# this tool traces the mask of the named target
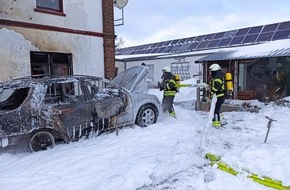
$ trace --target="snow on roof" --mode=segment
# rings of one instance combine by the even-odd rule
[[[161,55],[165,55],[169,53],[162,53],[160,54],[140,54],[124,55],[116,55],[116,59],[118,60],[122,60],[124,61],[129,59],[144,58],[149,58],[156,57]]]
[[[173,57],[188,56],[202,55],[207,54],[215,53],[219,51],[221,49],[210,49],[210,50],[192,51],[188,52],[176,53],[170,53],[148,54],[142,54],[124,55],[116,55],[116,59],[119,60],[125,61],[130,60],[138,59],[139,60],[145,58],[143,59],[152,58],[150,59],[155,58],[155,59],[162,58],[169,58]]]
[[[224,49],[218,52],[214,53],[202,58],[197,60],[196,62],[212,61],[223,60],[228,60],[247,59],[256,58],[269,57],[273,57],[290,56],[290,40],[288,39],[284,39],[286,40],[281,40],[268,42],[266,43],[247,46],[238,47],[234,48],[230,48]]]

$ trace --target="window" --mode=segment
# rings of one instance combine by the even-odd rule
[[[30,89],[29,87],[23,87],[25,88],[9,89],[4,89],[4,90],[0,95],[0,110],[12,110],[17,108],[21,106],[26,98],[27,98],[28,94],[28,93]]]
[[[80,82],[78,81],[74,81],[76,82],[64,82],[66,83],[61,82],[53,83],[48,85],[47,90],[45,97],[45,102],[49,104],[62,103],[74,103],[78,102],[83,101],[85,100],[83,94]]]
[[[72,54],[62,53],[39,52],[38,52],[32,52],[30,53],[31,63],[31,73],[32,77],[41,77],[56,76],[60,76],[71,75],[72,73]]]
[[[255,91],[258,99],[263,100],[268,97],[273,100],[277,97],[284,97],[290,95],[290,67],[288,62],[285,57],[278,57],[274,58],[263,58],[259,59],[247,60],[240,61],[239,68],[239,76],[238,89],[244,91]]]
[[[36,0],[36,7],[35,11],[40,12],[48,13],[52,14],[63,15],[64,17],[63,10],[63,0]]]

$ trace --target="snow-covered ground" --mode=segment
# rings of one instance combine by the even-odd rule
[[[68,144],[59,144],[50,150],[34,153],[20,152],[7,152],[0,154],[0,190],[51,190],[55,189],[68,190],[141,190],[159,189],[198,190],[227,190],[231,189],[242,190],[255,190],[272,189],[255,182],[248,178],[246,170],[261,176],[267,176],[273,179],[282,180],[283,186],[290,186],[290,142],[289,133],[290,109],[286,106],[277,106],[272,103],[265,105],[256,101],[251,101],[252,105],[257,104],[261,109],[259,113],[241,112],[227,112],[223,113],[225,125],[218,129],[211,127],[204,134],[205,126],[208,120],[208,112],[194,111],[192,103],[196,96],[194,88],[182,88],[176,98],[176,104],[177,120],[167,115],[161,114],[156,124],[143,128],[137,126],[121,129],[117,137],[115,133],[103,134],[97,137]],[[217,169],[217,165],[210,166],[210,161],[204,158],[205,153],[211,153],[221,156],[223,161],[241,173],[235,176]],[[268,120],[265,116],[278,120],[273,123],[266,143],[264,143]],[[163,93],[155,89],[148,92],[156,95],[161,99]],[[206,134],[204,144],[200,139]]]

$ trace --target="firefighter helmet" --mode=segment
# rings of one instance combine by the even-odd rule
[[[171,72],[171,68],[167,66],[163,68],[162,71],[165,72]]]
[[[209,71],[216,71],[221,69],[221,68],[218,64],[214,63],[216,64],[212,64],[209,68]]]

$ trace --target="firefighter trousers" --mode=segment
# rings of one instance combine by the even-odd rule
[[[218,97],[217,100],[215,107],[214,114],[213,122],[214,121],[220,121],[220,111],[221,107],[225,100],[225,96],[220,96],[222,97]]]
[[[167,112],[167,111],[171,114],[175,113],[173,105],[174,97],[176,96],[163,96],[162,102],[162,106],[163,112]]]

